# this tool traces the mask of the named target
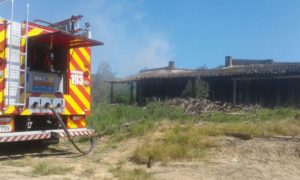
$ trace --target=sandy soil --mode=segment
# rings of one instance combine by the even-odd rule
[[[145,138],[132,138],[117,144],[109,144],[106,138],[101,139],[93,153],[87,156],[81,156],[73,150],[69,144],[63,143],[57,146],[53,146],[45,151],[43,151],[44,156],[29,157],[27,156],[21,158],[11,159],[2,159],[0,162],[0,179],[116,179],[112,173],[111,169],[121,164],[124,168],[129,169],[140,168],[152,174],[155,179],[168,179],[172,180],[181,179],[290,179],[300,179],[300,137],[296,138],[285,137],[264,139],[262,138],[256,138],[248,140],[243,140],[231,137],[222,137],[218,147],[211,149],[204,160],[192,161],[171,162],[165,165],[158,162],[154,163],[151,168],[147,168],[146,165],[137,165],[132,163],[129,159],[136,146],[145,140]],[[73,169],[69,172],[55,175],[35,175],[34,168],[43,162],[49,163],[54,166],[63,167],[70,167]],[[20,151],[9,149],[10,154],[20,154]],[[54,152],[57,153],[62,152],[63,154],[50,155]]]

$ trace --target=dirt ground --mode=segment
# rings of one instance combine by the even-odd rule
[[[113,169],[120,166],[125,169],[142,169],[146,172],[150,173],[156,179],[176,180],[179,179],[290,179],[300,179],[300,137],[293,138],[289,137],[260,138],[256,138],[248,140],[243,140],[231,137],[222,137],[220,140],[220,146],[211,149],[204,160],[190,161],[170,162],[166,164],[155,162],[151,168],[147,168],[146,165],[138,165],[131,162],[130,157],[136,146],[145,140],[145,136],[140,138],[131,138],[120,143],[112,144],[105,138],[101,138],[98,142],[97,146],[93,153],[86,156],[80,156],[68,143],[63,142],[58,145],[52,146],[40,155],[32,156],[23,156],[9,159],[0,154],[0,179],[120,179],[113,174]],[[48,166],[49,163],[52,168],[49,169],[50,176],[45,170],[39,168],[39,166]],[[8,154],[15,155],[20,154],[20,150],[10,149]],[[30,153],[38,150],[31,147],[26,147]],[[67,168],[62,172],[52,167]],[[45,174],[38,174],[40,170]]]

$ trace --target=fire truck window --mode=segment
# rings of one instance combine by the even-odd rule
[[[67,79],[67,60],[69,49],[61,46],[54,46],[50,47],[50,45],[46,43],[42,43],[38,41],[30,40],[28,43],[28,60],[27,64],[28,72],[27,77],[28,81],[27,86],[27,92],[48,93],[65,93],[67,84],[66,77]]]
[[[63,47],[57,46],[53,46],[51,49],[49,44],[37,42],[35,41],[29,41],[28,48],[28,67],[30,71],[38,71],[47,72],[58,73],[60,74],[65,72],[66,71],[67,61],[67,57],[68,49]]]

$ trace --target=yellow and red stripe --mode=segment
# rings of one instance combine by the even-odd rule
[[[29,115],[31,114],[29,110],[27,109],[25,109],[21,112],[14,106],[5,107],[4,93],[3,94],[5,87],[4,79],[3,82],[3,92],[0,91],[0,98],[1,96],[0,100],[2,100],[0,104],[2,104],[2,110],[3,110],[2,114],[6,114],[6,115],[10,114],[14,114]],[[31,23],[30,22],[28,29],[28,37],[36,36],[38,35],[50,33],[58,30],[51,29],[44,27]],[[29,96],[33,94],[30,93],[26,93],[26,99],[23,98],[25,98],[25,94],[23,90],[21,88],[20,97],[21,98],[20,101],[22,102],[26,101]],[[22,38],[21,41],[21,51],[24,52],[25,52],[25,48],[26,42],[25,38]],[[24,21],[22,24],[22,35],[25,36],[26,34],[26,24]],[[25,74],[23,73],[21,73],[20,78],[21,82],[20,83],[21,86],[24,86],[24,79]],[[23,55],[21,58],[21,68],[24,69],[25,69],[25,60]],[[7,31],[7,27],[6,25],[4,31]],[[4,61],[6,61],[6,57],[5,56]],[[41,95],[39,96],[43,96],[45,95]],[[1,84],[1,80],[0,82]],[[1,87],[0,89],[1,91]]]
[[[65,108],[64,115],[85,115],[90,113],[90,90],[91,79],[90,75],[91,63],[91,51],[90,47],[82,47],[80,48],[69,49],[68,61],[67,82],[67,93],[63,95],[65,102]],[[2,114],[13,114],[30,115],[31,113],[28,109],[24,109],[21,113],[15,106],[4,107],[4,95],[5,83],[4,79],[5,75],[5,71],[2,77],[0,74],[0,112],[2,109]],[[3,20],[3,24],[0,18],[0,69],[5,70],[6,58],[5,54],[6,48],[7,35],[6,31],[7,31],[6,21]],[[57,30],[45,27],[30,23],[29,26],[28,36],[30,37],[53,32],[57,31]],[[89,75],[87,76],[83,76],[85,83],[80,85],[73,84],[70,75],[71,71],[78,71]],[[46,94],[30,93],[26,93],[26,100],[25,97],[25,93],[21,91],[21,102],[27,101],[29,96],[40,97],[50,97],[54,98],[57,96],[54,94]],[[24,37],[21,41],[21,50],[25,53],[25,40]],[[24,73],[21,73],[21,81],[20,85],[23,86],[24,84]],[[20,58],[22,63],[21,68],[25,68],[24,57]],[[22,34],[25,35],[25,23],[23,23],[23,30]],[[4,48],[1,49],[2,45]]]
[[[28,27],[28,37],[36,36],[53,32],[55,31],[53,29],[52,31],[45,27],[44,28],[41,26],[34,24],[30,23]],[[31,93],[26,93],[26,97],[27,97],[25,100],[25,94],[22,88],[21,90],[20,97],[20,101],[22,102],[27,101],[27,98],[32,95],[33,96],[35,96]],[[24,38],[22,38],[21,43],[21,51],[24,52],[25,52],[26,39]],[[20,81],[21,79],[20,85],[23,86],[24,86],[24,81],[22,80],[25,80],[24,75],[25,77],[25,73],[21,73]],[[22,25],[23,26],[22,31],[22,35],[25,36],[26,34],[26,24],[24,21]],[[24,69],[25,69],[25,60],[23,55],[21,58],[21,68]],[[27,109],[26,109],[22,112],[19,114],[24,115],[29,115],[31,114],[29,110]],[[6,111],[3,113],[7,114],[11,114],[13,112],[9,111]],[[45,95],[38,94],[37,97],[44,96]],[[18,112],[15,111],[15,113],[19,113]],[[46,95],[47,97],[50,95]],[[53,97],[55,97],[54,94]],[[14,105],[13,107],[15,108]],[[51,94],[50,96],[52,96]],[[10,109],[12,109],[11,107]]]
[[[78,48],[70,49],[69,58],[69,77],[68,90],[69,94],[64,96],[66,101],[66,109],[65,114],[89,114],[90,112],[90,85],[89,87],[90,81],[91,76],[85,77],[83,74],[83,79],[88,82],[88,85],[80,84],[82,85],[76,84],[72,84],[72,81],[70,73],[73,71],[78,71],[83,73],[86,72],[90,73],[91,62],[90,59],[90,48],[88,47],[80,47],[82,48]]]
[[[0,79],[0,111],[2,111],[4,106],[4,91],[5,85],[4,80],[5,74],[6,58],[7,39],[7,30],[6,32],[7,27],[7,23],[4,19],[0,19],[0,72],[1,70]]]
[[[85,128],[86,126],[86,117],[84,116],[68,116],[67,119],[67,128],[72,128],[70,129],[77,128]]]

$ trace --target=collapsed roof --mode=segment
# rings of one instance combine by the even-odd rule
[[[137,81],[145,79],[153,79],[160,78],[158,79],[193,77],[207,78],[216,77],[251,77],[262,76],[266,77],[273,76],[291,75],[295,75],[300,73],[300,62],[275,62],[269,59],[265,60],[260,60],[238,59],[233,59],[229,56],[225,56],[225,66],[217,68],[209,69],[191,70],[193,69],[180,69],[175,67],[175,63],[173,61],[169,62],[169,66],[160,68],[150,69],[143,70],[136,74],[125,78],[116,80],[112,80],[111,82],[126,82]]]

